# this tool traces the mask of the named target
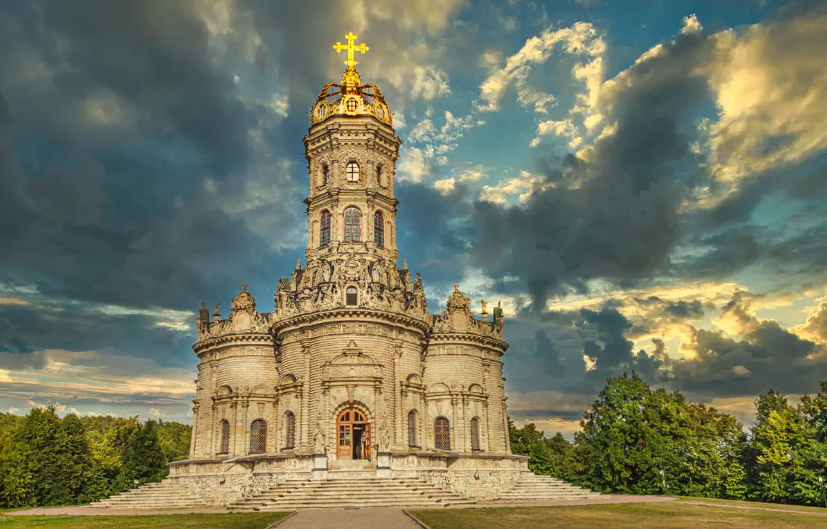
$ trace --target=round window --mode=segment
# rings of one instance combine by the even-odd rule
[[[357,105],[357,103],[355,99],[349,99],[346,103],[346,107],[347,111],[352,112],[356,111]]]

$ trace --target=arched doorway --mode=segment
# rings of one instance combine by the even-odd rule
[[[340,412],[337,418],[337,459],[369,460],[371,453],[370,424],[365,413],[355,408],[346,408]]]

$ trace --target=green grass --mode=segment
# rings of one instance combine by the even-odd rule
[[[492,508],[471,509],[425,510],[411,511],[414,515],[433,529],[532,529],[536,528],[563,529],[716,529],[726,528],[749,529],[812,529],[816,527],[827,527],[827,517],[786,512],[772,512],[692,505],[679,502],[546,507]]]
[[[123,529],[172,529],[192,527],[208,529],[263,529],[289,513],[254,513],[252,514],[181,514],[171,515],[89,516],[33,515],[10,516],[0,514],[0,529],[23,528],[92,529],[112,528]]]
[[[827,509],[822,506],[820,507],[794,505],[774,503],[765,503],[761,502],[718,499],[699,497],[692,497],[678,496],[677,498],[683,501],[695,501],[709,503],[719,504],[723,506],[742,506],[768,508],[783,510],[793,510],[797,511],[822,513],[827,514]]]

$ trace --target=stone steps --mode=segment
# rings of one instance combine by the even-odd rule
[[[93,503],[89,506],[96,508],[122,508],[145,509],[186,508],[204,506],[206,503],[174,482],[165,480],[159,483],[151,483]]]
[[[265,511],[306,508],[326,508],[395,506],[439,507],[443,506],[474,503],[473,499],[465,498],[414,478],[373,478],[345,481],[334,478],[320,481],[292,482],[283,483],[252,497],[240,500],[230,505],[231,510],[242,512]]]
[[[533,474],[526,474],[519,478],[512,487],[501,492],[495,501],[517,502],[522,501],[536,501],[589,499],[597,497],[609,498],[609,496],[567,483],[561,480],[548,476],[541,476]]]

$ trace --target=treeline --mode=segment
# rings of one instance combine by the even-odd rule
[[[701,404],[687,402],[680,392],[670,393],[660,389],[654,390],[638,377],[622,375],[609,380],[593,405],[585,414],[572,444],[560,434],[548,439],[531,423],[519,429],[509,422],[512,452],[529,456],[529,467],[537,473],[546,474],[602,492],[681,495],[824,506],[827,489],[827,381],[821,383],[821,391],[814,396],[804,396],[798,406],[791,405],[785,396],[773,391],[761,395],[756,399],[757,421],[746,433],[734,417]]]
[[[24,417],[0,413],[0,507],[44,506],[88,503],[151,481],[161,481],[168,473],[167,462],[187,458],[192,427],[175,422],[149,421],[142,423],[135,418],[117,418],[97,416],[80,418],[73,414],[60,418],[53,408],[40,409],[34,408]]]

